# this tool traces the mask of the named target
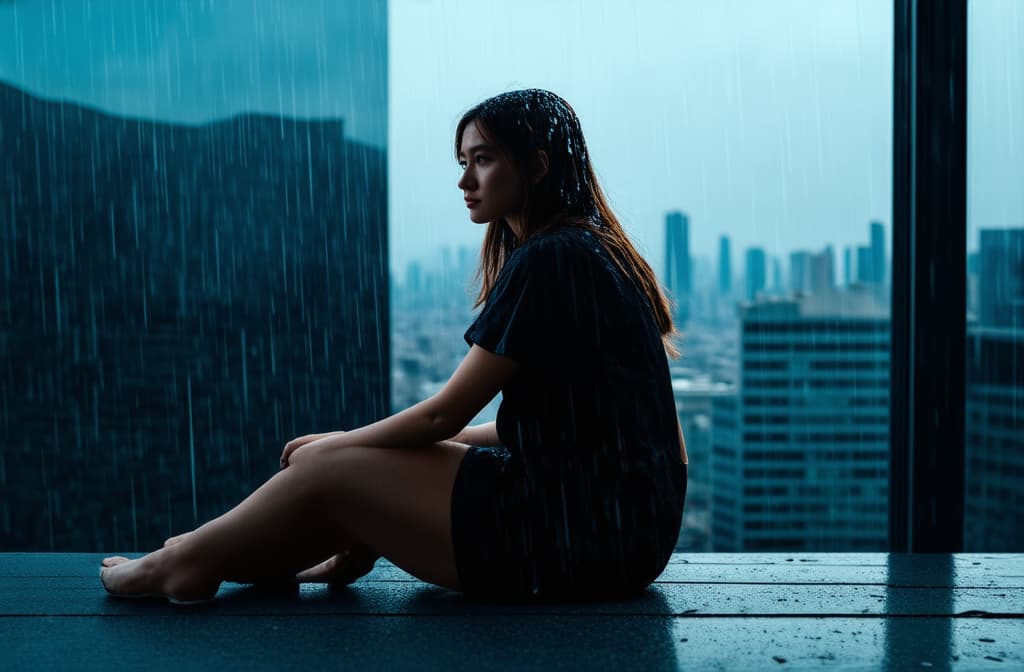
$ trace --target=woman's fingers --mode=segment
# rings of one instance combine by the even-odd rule
[[[280,463],[282,469],[288,466],[289,457],[296,450],[302,446],[317,440],[336,434],[340,434],[345,432],[329,432],[325,433],[307,435],[294,439],[286,444],[281,456]]]
[[[281,468],[284,468],[288,466],[288,460],[291,454],[299,447],[317,439],[323,435],[309,435],[297,438],[287,443],[282,453],[280,461]]]

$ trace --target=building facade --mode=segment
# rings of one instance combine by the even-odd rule
[[[715,551],[880,551],[887,547],[889,436],[889,323],[886,306],[877,303],[873,292],[856,290],[740,304],[740,380],[736,396],[713,400],[712,481],[712,546]]]

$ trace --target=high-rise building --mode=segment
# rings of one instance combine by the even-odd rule
[[[828,244],[823,251],[817,253],[801,250],[790,252],[790,291],[817,294],[828,292],[835,287],[834,256],[832,247]]]
[[[853,277],[852,272],[852,252],[850,246],[844,246],[844,255],[843,259],[844,263],[843,281],[843,285],[846,286],[850,285]]]
[[[807,291],[817,294],[825,293],[834,287],[834,261],[832,248],[829,244],[822,252],[809,254],[808,265]]]
[[[978,298],[980,305],[980,325],[988,327],[1002,327],[1024,329],[1024,229],[981,229],[980,234],[980,258]]]
[[[762,300],[738,306],[740,337],[740,376],[737,396],[713,400],[712,489],[712,545],[714,551],[881,551],[887,547],[889,436],[889,308],[867,287],[781,299]]]
[[[967,256],[967,273],[977,275],[980,271],[980,253],[976,251],[974,252],[969,252]]]
[[[686,441],[689,462],[687,491],[683,525],[676,547],[678,551],[710,551],[711,440],[712,434],[712,399],[720,397],[735,397],[735,389],[732,384],[711,380],[710,376],[703,373],[686,377],[673,377],[672,383],[678,416]]]
[[[751,302],[757,298],[757,293],[765,289],[766,277],[766,260],[765,251],[758,247],[748,248],[746,255],[745,284],[745,299]]]
[[[1024,552],[1024,406],[1020,400],[1024,390],[1024,333],[1018,328],[969,325],[967,335],[966,354],[965,443],[964,550],[970,552]]]
[[[870,246],[856,246],[856,277],[858,283],[867,284],[873,283],[875,275],[874,272]]]
[[[871,261],[870,282],[877,284],[885,283],[886,271],[885,234],[884,226],[881,222],[875,221],[870,222],[870,255]]]
[[[718,288],[720,297],[730,297],[732,287],[731,276],[732,272],[731,267],[730,242],[729,236],[720,236],[719,255],[719,279]]]
[[[793,292],[806,292],[810,291],[810,260],[811,254],[806,251],[794,251],[790,253],[790,260],[789,289]]]
[[[673,317],[678,329],[683,330],[689,320],[692,289],[692,277],[688,230],[688,219],[685,214],[677,211],[666,214],[666,236],[665,287],[675,305],[675,313]]]

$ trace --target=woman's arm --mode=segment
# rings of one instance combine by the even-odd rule
[[[432,412],[433,404],[431,398],[384,419],[351,431],[331,433],[303,445],[310,446],[318,444],[332,448],[341,448],[354,445],[384,448],[417,448],[425,444],[441,441],[448,437],[451,431],[445,421]],[[295,442],[290,442],[286,446],[281,458],[282,469],[287,466],[289,455],[303,446]]]
[[[498,393],[505,382],[514,376],[519,365],[514,359],[496,354],[474,344],[445,386],[432,397],[398,413],[372,424],[340,434],[333,434],[306,444],[329,449],[351,446],[367,446],[383,448],[416,448],[450,438],[457,429],[479,413]],[[291,442],[281,456],[282,467],[287,466],[289,456],[297,447]]]
[[[496,430],[496,422],[492,422],[474,426],[467,426],[454,437],[451,440],[462,443],[485,447],[494,447],[502,445]]]

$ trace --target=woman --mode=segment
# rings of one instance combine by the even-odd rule
[[[380,555],[423,581],[486,598],[585,599],[627,595],[641,591],[663,571],[677,540],[686,488],[686,452],[672,393],[665,351],[677,358],[669,306],[649,266],[635,250],[608,206],[594,175],[578,119],[566,101],[549,92],[537,89],[500,94],[467,111],[458,124],[454,146],[463,173],[459,183],[473,222],[487,224],[480,269],[484,281],[476,304],[487,303],[465,334],[470,351],[440,393],[393,416],[356,430],[299,437],[285,446],[280,471],[234,509],[139,559],[106,558],[100,575],[106,589],[117,596],[159,596],[178,603],[212,599],[222,581],[252,583],[276,579],[346,583],[369,571]],[[500,390],[504,394],[496,424],[465,426]]]

